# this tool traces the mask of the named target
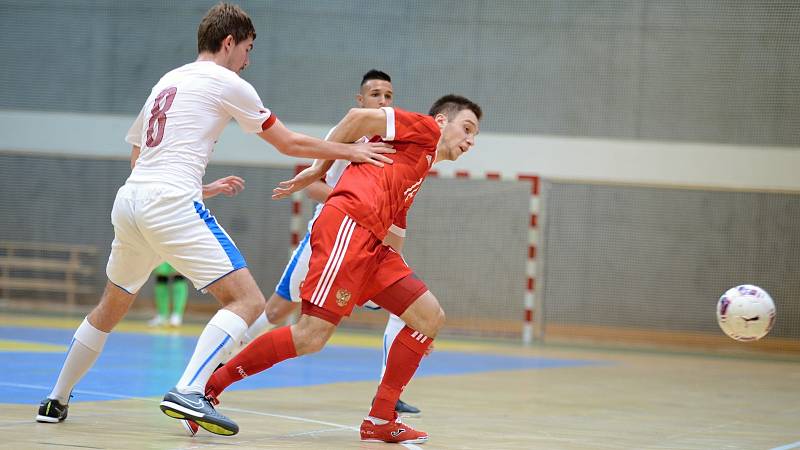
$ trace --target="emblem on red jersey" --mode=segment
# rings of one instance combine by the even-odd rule
[[[336,298],[338,306],[343,307],[348,303],[351,297],[351,293],[345,289],[341,288],[337,290],[336,294]]]

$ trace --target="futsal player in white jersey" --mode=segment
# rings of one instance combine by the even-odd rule
[[[76,331],[53,390],[41,403],[36,421],[56,423],[66,419],[71,391],[97,359],[111,330],[124,317],[151,271],[162,261],[168,262],[200,289],[212,293],[222,306],[200,335],[194,352],[183,374],[161,403],[161,409],[170,417],[193,420],[209,431],[219,434],[235,434],[239,428],[233,421],[215,411],[204,395],[205,385],[212,372],[239,342],[247,329],[263,311],[265,301],[239,249],[202,202],[202,179],[215,142],[232,117],[246,133],[254,133],[286,155],[309,158],[342,159],[381,166],[392,161],[383,154],[394,152],[389,147],[370,144],[339,144],[327,142],[290,131],[262,103],[254,88],[238,75],[248,64],[256,33],[249,16],[237,6],[221,3],[207,11],[198,29],[198,60],[166,73],[155,86],[125,139],[132,145],[133,170],[125,184],[118,191],[111,214],[115,235],[106,271],[109,280],[100,301]]]
[[[267,302],[264,316],[258,318],[247,333],[250,339],[256,337],[272,326],[282,324],[291,313],[298,310],[301,303],[300,293],[300,284],[305,278],[308,271],[311,249],[309,244],[310,232],[314,221],[319,214],[326,199],[350,162],[346,160],[337,160],[326,173],[324,181],[317,181],[305,189],[307,195],[318,203],[307,227],[307,232],[293,253],[274,292]],[[377,108],[393,106],[393,88],[390,76],[382,71],[370,70],[363,76],[356,99],[359,108]],[[385,371],[386,359],[395,337],[406,324],[398,317],[390,313],[383,339],[383,354],[381,376]],[[409,415],[420,414],[419,409],[398,399],[396,407],[398,413]],[[364,306],[375,305],[371,301]]]

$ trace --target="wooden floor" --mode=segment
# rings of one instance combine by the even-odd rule
[[[425,449],[781,449],[800,448],[800,361],[759,355],[727,356],[656,351],[630,351],[576,347],[493,345],[444,341],[436,348],[460,352],[597,361],[593,365],[427,376],[413,380],[402,397],[423,409],[423,416],[406,420],[410,424],[431,434]],[[357,429],[375,389],[374,380],[309,386],[226,392],[219,410],[237,421],[242,429],[237,436],[223,437],[201,432],[194,438],[184,436],[178,422],[163,415],[158,408],[159,397],[72,403],[68,420],[60,424],[35,423],[36,404],[0,404],[0,428],[4,431],[0,447],[14,449],[43,448],[188,449],[220,448],[317,449],[390,448],[386,445],[359,443]],[[3,367],[4,374],[15,367]]]

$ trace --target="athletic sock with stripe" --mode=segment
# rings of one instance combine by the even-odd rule
[[[395,416],[395,406],[404,388],[414,375],[425,352],[434,340],[421,333],[405,326],[397,335],[389,351],[385,372],[377,391],[369,416],[389,421],[394,420]]]
[[[182,376],[176,386],[179,393],[203,393],[208,379],[221,362],[227,360],[231,352],[242,338],[248,327],[244,319],[231,311],[222,308],[211,319],[199,337],[195,350]]]

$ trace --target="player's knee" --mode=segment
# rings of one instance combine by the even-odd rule
[[[439,310],[437,318],[437,331],[441,329],[444,325],[446,321],[446,316],[444,310],[440,307]]]
[[[266,303],[265,309],[265,313],[268,321],[272,324],[279,324],[283,323],[288,315],[288,310],[281,305],[273,304],[271,301]]]
[[[325,345],[336,327],[320,320],[315,321],[309,320],[305,315],[298,323],[292,326],[292,335],[297,353],[299,355],[319,352]]]
[[[437,311],[431,317],[428,325],[430,333],[428,335],[431,337],[435,337],[444,325],[446,318],[445,314],[442,308],[439,307]]]
[[[265,308],[265,312],[268,322],[272,324],[277,324],[282,322],[279,312],[276,308],[268,304]]]
[[[443,326],[445,321],[445,313],[439,306],[426,314],[415,329],[428,336],[434,338]]]

